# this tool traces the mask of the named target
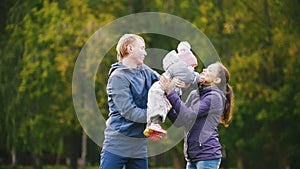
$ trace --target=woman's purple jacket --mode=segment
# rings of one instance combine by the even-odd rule
[[[185,103],[181,101],[179,95],[174,91],[166,96],[169,100],[173,107],[169,113],[168,112],[168,117],[174,125],[174,126],[178,127],[185,126],[184,151],[185,159],[192,162],[220,158],[222,157],[221,146],[219,139],[218,129],[217,127],[220,121],[220,118],[223,112],[226,98],[223,92],[216,87],[206,87],[204,88],[200,88],[191,92],[187,99]]]

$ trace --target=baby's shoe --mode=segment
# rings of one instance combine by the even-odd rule
[[[154,141],[159,141],[161,140],[163,136],[167,135],[167,131],[163,129],[162,128],[160,125],[160,124],[151,123],[144,131],[144,135],[150,139]]]
[[[148,136],[146,137],[152,140],[153,141],[158,142],[162,140],[163,136],[160,136],[162,135],[155,133],[153,133]]]

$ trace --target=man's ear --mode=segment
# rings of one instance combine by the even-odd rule
[[[222,83],[221,82],[221,78],[218,77],[216,78],[212,81],[216,84]]]
[[[133,51],[133,45],[129,44],[129,46],[128,44],[126,48],[127,52],[128,53],[132,53]]]

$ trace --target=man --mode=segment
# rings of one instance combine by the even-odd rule
[[[107,87],[108,102],[109,108],[109,117],[106,123],[105,137],[101,154],[100,169],[122,169],[124,166],[128,169],[148,169],[147,150],[147,144],[145,136],[143,134],[146,125],[147,115],[147,100],[148,90],[154,82],[158,80],[158,74],[143,63],[144,60],[147,54],[145,50],[145,43],[143,38],[134,34],[125,34],[119,40],[116,48],[118,60],[119,62],[112,64],[111,68],[109,72],[109,77]]]

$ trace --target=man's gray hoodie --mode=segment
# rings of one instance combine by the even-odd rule
[[[106,150],[117,155],[135,158],[142,158],[147,156],[146,138],[143,134],[146,124],[146,119],[147,99],[148,91],[153,83],[158,80],[158,74],[147,66],[143,64],[137,68],[130,68],[126,67],[120,62],[113,64],[109,72],[110,78],[109,76],[107,87],[108,102],[109,108],[109,117],[106,122],[105,137],[103,147]]]

